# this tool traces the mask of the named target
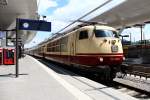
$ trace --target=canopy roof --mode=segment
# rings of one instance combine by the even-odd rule
[[[123,26],[131,26],[137,24],[141,24],[145,22],[150,21],[150,0],[126,0],[126,1],[119,5],[104,13],[99,15],[94,18],[91,19],[91,21],[95,21],[104,22],[113,27],[117,28],[121,28]]]
[[[37,5],[36,0],[0,0],[0,28],[1,32],[3,30],[10,30],[15,28],[16,24],[16,18],[22,18],[37,19]],[[23,43],[26,43],[32,40],[32,39],[35,35],[37,33],[33,32],[26,31],[22,31],[18,33],[21,35],[19,35],[22,40]],[[14,37],[14,32],[9,32],[9,34],[7,34],[11,37]]]

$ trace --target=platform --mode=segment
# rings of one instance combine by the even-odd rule
[[[14,74],[15,70],[15,66],[11,65],[12,66],[7,66],[1,65],[0,68],[0,100],[136,100],[136,99],[120,92],[109,87],[107,87],[98,83],[85,78],[80,76],[72,76],[65,72],[65,73],[56,72],[53,70],[40,63],[36,60],[30,56],[26,56],[25,58],[20,59],[19,66],[20,64],[19,70],[19,74],[20,72],[19,78],[15,78],[13,74]],[[89,84],[84,84],[87,83]]]

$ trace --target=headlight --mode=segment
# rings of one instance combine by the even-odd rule
[[[103,58],[101,57],[99,58],[100,62],[103,62]]]

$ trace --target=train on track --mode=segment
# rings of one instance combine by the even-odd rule
[[[119,35],[116,29],[113,28],[105,25],[100,25],[97,24],[93,25],[84,25],[77,28],[75,28],[63,35],[60,35],[55,38],[50,39],[44,42],[33,48],[29,49],[25,52],[31,55],[41,57],[50,60],[60,63],[68,65],[71,67],[74,67],[93,72],[100,76],[100,78],[107,81],[107,80],[111,80],[115,77],[118,70],[119,70],[124,58],[121,40],[119,39]]]

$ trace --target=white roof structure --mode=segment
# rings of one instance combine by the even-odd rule
[[[99,15],[94,18],[91,19],[91,21],[95,21],[104,22],[113,27],[117,28],[121,28],[123,26],[131,26],[137,24],[141,24],[145,22],[150,21],[150,0],[126,0],[126,1],[119,5],[106,12],[103,12],[105,13]]]
[[[0,0],[0,28],[1,32],[3,30],[11,30],[15,28],[16,26],[16,18],[23,18],[36,19],[38,18],[37,11],[37,1],[35,0]],[[27,31],[20,31],[19,33],[19,37],[21,38],[23,43],[27,43],[31,41],[35,35],[36,33],[37,32]],[[15,37],[15,32],[8,32],[8,36],[16,38]]]

